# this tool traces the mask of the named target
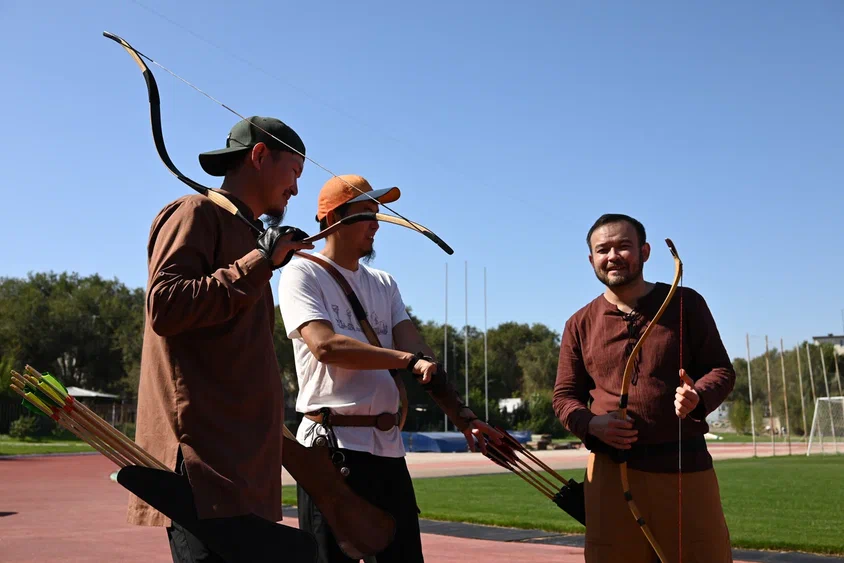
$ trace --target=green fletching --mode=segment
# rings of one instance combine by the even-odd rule
[[[44,416],[48,416],[45,412],[36,406],[33,402],[42,404],[48,411],[53,403],[41,390],[30,390],[26,392],[26,399],[24,399],[22,405],[27,409],[34,413]]]
[[[47,416],[42,410],[32,403],[29,399],[34,399],[41,402],[48,410],[56,405],[56,400],[41,388],[36,388],[28,387],[27,392],[28,399],[22,399],[22,406],[32,412],[43,416]],[[58,394],[62,397],[66,397],[68,394],[66,389],[62,383],[48,372],[43,372],[41,382],[38,387],[44,386],[48,389]]]
[[[66,397],[68,394],[66,389],[60,381],[48,372],[44,372],[42,375],[42,380],[48,384],[59,393],[62,397]]]
[[[46,416],[46,414],[40,409],[33,405],[30,401],[26,399],[22,399],[22,405],[24,408],[37,415]],[[31,394],[27,393],[29,395]]]

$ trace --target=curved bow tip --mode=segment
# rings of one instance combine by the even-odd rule
[[[123,45],[131,47],[127,41],[121,37],[108,31],[103,31],[103,36]]]
[[[673,242],[670,238],[666,238],[665,241],[670,251],[673,256],[678,258],[679,256],[676,248]]]
[[[455,251],[438,236],[421,224],[409,221],[405,219],[381,213],[376,213],[376,220],[383,221],[405,227],[418,232],[433,242],[445,252],[451,256]]]
[[[439,237],[430,231],[426,231],[421,233],[428,238],[433,242],[439,246],[443,251],[450,255],[454,255],[454,250],[446,243]]]

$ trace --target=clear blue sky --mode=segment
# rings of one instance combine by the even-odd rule
[[[444,320],[444,264],[449,266],[449,321],[462,327],[464,316],[464,260],[469,264],[469,323],[483,328],[483,266],[488,268],[488,326],[509,320],[545,323],[560,332],[567,317],[602,290],[588,264],[584,236],[591,223],[603,212],[627,212],[644,221],[655,249],[645,272],[649,280],[670,281],[674,270],[663,238],[672,237],[685,263],[684,284],[703,293],[713,311],[731,356],[744,356],[744,332],[792,345],[814,335],[841,331],[844,150],[844,4],[836,0],[804,2],[428,2],[110,1],[37,3],[9,0],[0,2],[0,36],[4,140],[0,158],[5,215],[0,276],[23,276],[32,271],[98,273],[138,288],[146,283],[145,249],[150,221],[164,204],[190,191],[162,167],[150,138],[146,92],[140,72],[124,50],[101,34],[107,29],[245,115],[272,115],[287,121],[301,133],[310,156],[336,173],[362,173],[377,187],[400,185],[404,195],[393,207],[439,234],[457,251],[450,258],[419,234],[384,224],[376,240],[377,266],[396,276],[406,301],[422,319]],[[152,65],[161,90],[165,138],[174,161],[190,177],[216,186],[196,162],[198,152],[221,147],[237,117]],[[329,174],[308,163],[286,221],[313,234],[316,193]],[[753,355],[763,352],[764,340],[752,338]]]

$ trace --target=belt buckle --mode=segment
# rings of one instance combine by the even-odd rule
[[[375,427],[380,430],[385,432],[390,430],[397,425],[396,415],[392,413],[385,412],[377,415],[375,422]]]

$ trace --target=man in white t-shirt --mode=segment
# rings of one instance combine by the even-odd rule
[[[344,456],[343,466],[349,469],[347,481],[351,488],[369,501],[391,513],[396,521],[396,534],[393,543],[376,557],[378,563],[415,563],[423,561],[415,495],[404,457],[399,411],[402,394],[391,371],[410,370],[465,435],[471,449],[475,450],[475,438],[485,452],[485,437],[499,444],[501,435],[464,406],[409,317],[396,281],[387,273],[365,265],[371,260],[378,221],[368,220],[342,226],[326,238],[325,249],[309,258],[294,258],[282,271],[279,287],[279,305],[288,336],[292,339],[299,389],[295,410],[305,414],[297,433],[297,440],[310,447],[318,436],[327,436]],[[378,203],[354,189],[349,183],[383,204],[395,201],[401,195],[397,187],[374,191],[365,179],[354,174],[330,178],[319,194],[317,218],[322,230],[351,214],[379,211]],[[320,563],[343,563],[354,561],[342,553],[321,514],[304,490],[298,487],[299,527],[314,533],[320,546]],[[358,314],[337,279],[329,272],[332,268],[346,281],[363,306]],[[366,331],[370,326],[380,346],[373,345]],[[359,315],[365,315],[365,322],[359,322]]]

